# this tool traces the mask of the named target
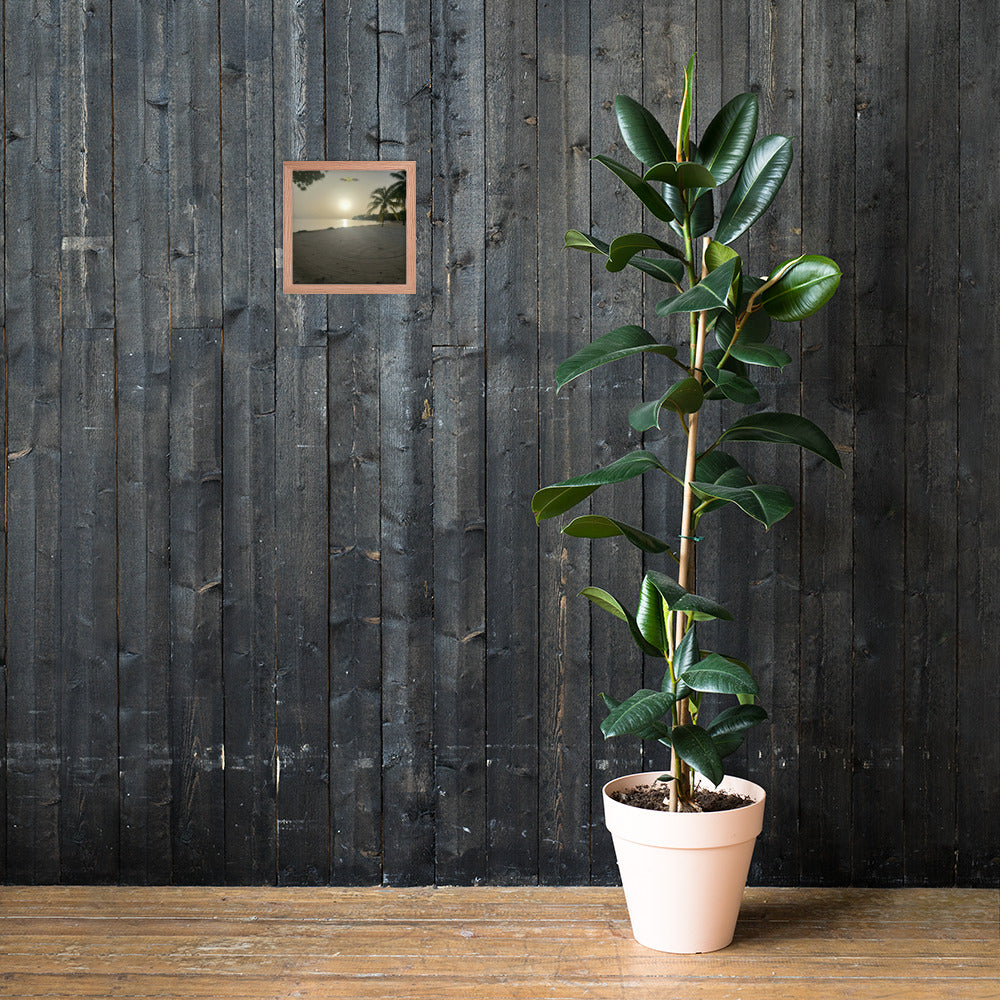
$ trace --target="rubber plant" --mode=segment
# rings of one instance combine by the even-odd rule
[[[673,559],[675,574],[649,569],[641,580],[636,613],[605,590],[590,585],[581,594],[622,621],[643,653],[660,661],[665,669],[659,689],[641,689],[620,700],[604,693],[608,713],[601,726],[606,738],[626,735],[657,741],[670,749],[669,804],[672,811],[691,808],[694,770],[717,786],[724,776],[723,759],[739,747],[748,729],[766,719],[751,668],[736,658],[699,647],[698,622],[733,617],[716,602],[695,592],[696,549],[707,516],[731,504],[768,529],[792,510],[793,500],[782,486],[761,483],[726,448],[730,442],[757,442],[803,447],[840,469],[839,454],[823,430],[799,414],[755,409],[726,423],[714,441],[699,441],[699,417],[704,406],[721,405],[728,419],[734,406],[754,408],[761,398],[751,373],[762,368],[782,369],[792,358],[771,340],[772,322],[797,323],[819,310],[836,291],[842,273],[829,257],[808,254],[782,261],[763,278],[750,275],[732,245],[765,213],[783,184],[792,161],[792,139],[776,134],[757,139],[758,102],[751,92],[734,97],[714,116],[697,145],[691,138],[694,56],[687,66],[675,142],[650,111],[629,97],[617,96],[614,106],[625,145],[643,166],[640,172],[603,155],[593,157],[637,197],[659,229],[659,234],[625,233],[608,242],[574,229],[566,233],[565,246],[606,258],[606,269],[617,273],[630,268],[664,287],[654,313],[677,327],[675,338],[658,339],[639,325],[620,326],[583,347],[556,369],[557,391],[597,367],[640,355],[657,355],[670,374],[657,397],[634,406],[628,416],[632,429],[643,434],[660,428],[664,420],[687,438],[684,470],[670,471],[651,448],[641,447],[596,470],[539,489],[531,504],[537,522],[564,514],[603,487],[650,473],[661,475],[678,502],[679,545],[655,537],[641,528],[597,513],[576,517],[561,529],[567,535],[593,539],[621,536],[651,559]],[[737,702],[707,721],[700,713],[703,694],[735,695]],[[716,197],[726,184],[729,197]]]

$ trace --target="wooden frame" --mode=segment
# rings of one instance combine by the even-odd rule
[[[416,289],[415,161],[283,161],[282,266],[282,287],[284,293],[305,294],[414,294]],[[404,231],[405,272],[398,274],[398,256],[393,245],[388,251],[392,257],[377,259],[377,253],[366,261],[353,256],[367,226],[372,226],[372,240],[378,239],[381,244],[394,243],[392,231],[388,233],[383,229],[384,217],[378,224],[357,218],[359,213],[341,218],[321,216],[311,217],[310,222],[329,221],[343,224],[326,227],[313,225],[297,230],[294,225],[296,189],[307,191],[308,187],[293,183],[293,173],[302,171],[348,174],[338,179],[345,184],[345,193],[360,180],[358,188],[366,203],[372,188],[364,172],[405,172]],[[311,254],[309,268],[294,261],[296,236],[300,236],[299,257]],[[338,240],[337,233],[341,230],[357,230],[351,235]],[[343,206],[344,212],[359,209],[361,202]],[[371,274],[380,270],[389,276],[372,280]],[[343,275],[343,280],[329,277],[335,274]],[[324,183],[327,179],[321,178],[310,183]]]

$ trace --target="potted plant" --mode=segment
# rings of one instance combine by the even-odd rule
[[[660,428],[662,420],[687,437],[685,468],[671,472],[651,448],[641,447],[598,469],[540,489],[531,502],[537,522],[566,513],[606,485],[656,473],[678,503],[679,546],[609,516],[579,515],[561,529],[566,534],[589,539],[622,536],[650,559],[672,559],[671,574],[650,568],[641,580],[636,611],[601,587],[585,587],[583,596],[624,622],[635,644],[663,667],[662,683],[655,689],[602,694],[608,713],[601,727],[605,737],[632,736],[670,748],[669,771],[622,776],[604,786],[606,820],[614,840],[635,937],[643,944],[664,951],[698,952],[722,949],[732,940],[756,836],[762,828],[765,791],[753,783],[725,775],[723,759],[739,747],[748,729],[767,719],[750,666],[733,657],[700,647],[698,623],[733,617],[715,601],[695,591],[696,548],[710,514],[731,504],[768,529],[792,510],[793,500],[782,486],[758,483],[750,468],[726,449],[735,441],[804,447],[840,469],[839,453],[823,431],[801,415],[759,410],[760,394],[751,377],[755,367],[783,368],[792,358],[770,340],[772,321],[796,323],[818,311],[834,294],[842,272],[825,256],[803,255],[781,262],[764,277],[751,276],[731,245],[768,210],[792,163],[791,139],[775,134],[756,139],[758,107],[754,94],[738,94],[714,116],[697,145],[691,138],[693,56],[687,67],[675,142],[648,109],[622,95],[614,103],[624,143],[642,165],[640,173],[606,156],[593,157],[632,192],[661,227],[661,234],[626,233],[607,242],[573,229],[566,234],[566,246],[604,257],[609,272],[632,268],[663,285],[664,295],[654,312],[677,325],[677,336],[658,339],[638,325],[620,326],[583,347],[556,369],[557,389],[600,366],[638,355],[660,356],[668,375],[658,396],[633,406],[627,420],[641,435]],[[724,429],[712,440],[699,441],[699,412],[708,405],[722,405]],[[706,719],[717,695],[734,696],[736,703]],[[730,184],[717,218],[717,192]],[[731,420],[733,406],[755,408]]]

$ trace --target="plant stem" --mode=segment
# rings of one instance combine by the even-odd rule
[[[695,496],[690,484],[695,479],[697,458],[697,438],[700,410],[690,415],[688,428],[681,530],[681,543],[679,555],[678,584],[686,589],[694,588],[695,552],[693,533]],[[693,375],[700,383],[703,379],[703,361],[707,331],[707,313],[701,311],[698,315],[696,335],[691,360]],[[675,776],[670,786],[670,811],[677,811],[680,786],[685,785],[681,794],[687,796],[686,766],[678,756],[675,749],[671,752],[671,773]],[[687,699],[682,699],[677,705],[677,725],[685,725],[689,720],[689,709]],[[675,646],[679,645],[685,633],[686,616],[678,614],[676,620]],[[703,262],[702,277],[707,273],[707,268]],[[703,249],[707,247],[709,241],[705,238]]]

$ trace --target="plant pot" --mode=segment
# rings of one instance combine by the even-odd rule
[[[608,793],[655,782],[662,770],[621,776],[607,783],[603,790],[606,824],[613,838],[634,937],[642,945],[660,951],[689,954],[716,951],[732,942],[755,841],[762,829],[765,793],[760,786],[742,779],[726,776],[718,790],[753,797],[752,804],[736,809],[702,813],[672,813],[655,811],[618,803]]]

